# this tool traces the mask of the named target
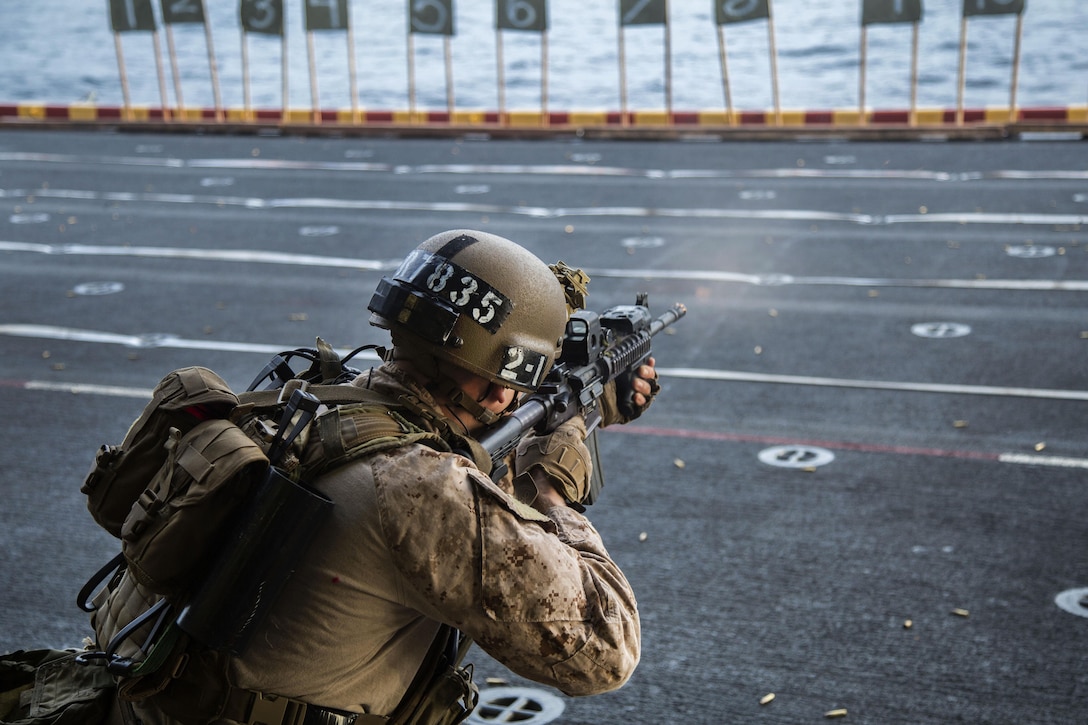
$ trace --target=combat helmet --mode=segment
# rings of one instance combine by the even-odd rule
[[[415,360],[427,356],[448,361],[494,383],[523,392],[535,392],[560,352],[569,312],[564,288],[551,268],[523,247],[498,235],[470,230],[451,230],[430,237],[411,252],[393,275],[382,278],[368,306],[372,325],[390,330],[395,349],[406,351]]]

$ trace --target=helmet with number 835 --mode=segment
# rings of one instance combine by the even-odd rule
[[[382,278],[369,304],[371,324],[390,330],[394,347],[414,359],[424,356],[442,359],[500,385],[524,392],[535,391],[559,354],[568,317],[565,289],[548,265],[514,242],[490,233],[467,230],[451,230],[431,237],[414,250],[391,277]]]

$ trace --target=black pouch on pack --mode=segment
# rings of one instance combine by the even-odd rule
[[[460,665],[472,641],[447,625],[442,625],[420,669],[416,674],[404,698],[389,719],[389,725],[457,725],[467,719],[479,702],[479,689],[472,679],[472,665]]]
[[[179,627],[204,644],[241,654],[252,636],[295,568],[299,559],[333,509],[333,501],[303,483],[293,481],[276,467],[269,467],[264,480],[201,586],[180,613],[177,622]]]
[[[0,725],[95,725],[104,722],[109,712],[115,687],[113,677],[102,668],[81,666],[74,661],[79,653],[72,651],[42,649],[38,650],[22,650],[0,656]]]

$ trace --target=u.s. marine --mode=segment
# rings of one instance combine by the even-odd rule
[[[573,507],[587,494],[591,469],[583,419],[574,417],[549,436],[523,439],[505,478],[492,482],[491,462],[472,436],[516,406],[520,394],[534,391],[558,355],[569,313],[564,290],[551,268],[519,245],[489,233],[455,229],[430,238],[410,254],[395,274],[383,279],[370,304],[371,323],[390,330],[393,348],[384,363],[357,376],[350,384],[372,390],[415,426],[438,435],[444,445],[408,444],[363,457],[322,476],[314,485],[335,502],[331,522],[324,526],[242,656],[193,652],[163,692],[141,694],[139,701],[117,700],[109,725],[312,724],[444,723],[465,717],[467,687],[444,669],[463,635],[517,674],[577,696],[617,689],[629,679],[640,658],[640,626],[635,595],[589,520]],[[632,404],[638,413],[649,405],[657,388],[652,358],[636,372]],[[605,424],[625,422],[617,412],[605,413]],[[462,702],[447,713],[442,697]]]

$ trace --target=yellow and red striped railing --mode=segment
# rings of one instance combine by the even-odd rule
[[[542,131],[599,130],[605,132],[643,132],[653,130],[677,134],[709,132],[726,135],[757,130],[788,135],[806,131],[856,131],[918,133],[959,130],[964,136],[988,129],[1009,133],[1027,129],[1061,129],[1088,134],[1088,106],[1021,108],[967,108],[961,114],[955,108],[936,108],[869,110],[863,114],[856,109],[757,111],[675,111],[671,113],[662,110],[614,111],[510,111],[503,113],[492,110],[423,111],[326,109],[315,112],[310,109],[223,109],[199,108],[169,109],[147,106],[120,107],[78,104],[0,103],[0,127],[15,124],[68,125],[217,126],[233,128],[274,126],[284,130],[325,128],[329,131],[372,130],[390,131],[420,129],[461,131],[473,128],[488,131]]]

